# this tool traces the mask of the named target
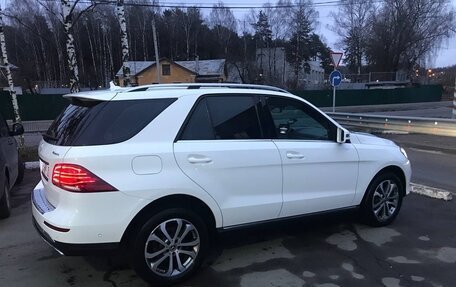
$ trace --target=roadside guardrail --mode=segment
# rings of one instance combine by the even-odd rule
[[[456,119],[410,117],[381,115],[374,115],[368,114],[328,112],[327,114],[342,125],[358,127],[365,127],[369,128],[400,131],[414,133],[427,134],[445,136],[451,136],[456,137]]]
[[[376,129],[393,130],[406,132],[456,137],[456,119],[433,118],[411,117],[378,115],[351,113],[328,112],[327,114],[342,125],[360,127],[364,127]],[[52,120],[46,120],[44,121],[24,121],[23,123],[24,129],[26,133],[41,133],[46,131],[52,123]],[[13,123],[9,122],[7,123],[11,125]]]

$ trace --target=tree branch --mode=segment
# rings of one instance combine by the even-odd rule
[[[76,23],[81,16],[86,12],[90,10],[92,10],[96,7],[98,3],[94,2],[91,2],[93,3],[78,13],[76,17],[74,18],[73,23]],[[75,4],[76,5],[77,1]],[[73,12],[73,9],[72,10]]]
[[[57,18],[62,25],[63,23],[64,22],[60,19],[63,19],[63,15],[60,13],[57,14],[57,13],[48,7],[48,6],[41,2],[41,0],[36,0],[38,4],[44,8],[46,10]]]

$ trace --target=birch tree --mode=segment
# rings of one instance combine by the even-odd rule
[[[21,123],[21,119],[17,99],[16,92],[14,88],[14,85],[11,71],[10,66],[8,59],[6,44],[4,33],[4,24],[2,14],[2,10],[0,6],[0,41],[2,56],[3,64],[5,67],[8,82],[10,89],[10,94],[11,96],[14,115],[14,119],[16,123]],[[22,134],[19,138],[20,140],[19,142],[20,146],[23,146],[24,140]]]
[[[126,26],[125,12],[124,5],[124,1],[122,0],[117,0],[117,9],[116,9],[119,22],[121,30],[121,35],[122,57],[122,67],[123,77],[124,81],[123,82],[124,86],[129,86],[130,82],[130,70],[128,66],[127,67],[127,63],[129,59],[129,51],[128,36]]]
[[[68,65],[70,73],[70,93],[76,93],[80,91],[79,78],[79,73],[73,34],[73,24],[72,13],[76,3],[72,6],[69,0],[61,0],[62,9],[63,15],[63,21],[66,37],[66,43],[67,57]]]

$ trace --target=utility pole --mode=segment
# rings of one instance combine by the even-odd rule
[[[157,79],[157,83],[160,84],[160,75],[161,69],[159,60],[159,56],[158,45],[156,28],[155,19],[155,11],[152,20],[152,26],[153,36],[155,55],[156,63]]]
[[[3,12],[0,6],[0,42],[3,61],[3,65],[5,66],[6,73],[9,86],[13,109],[14,115],[14,123],[22,123],[20,115],[19,110],[16,93],[14,86],[10,65],[7,54],[7,50],[4,32],[4,27],[3,16],[2,18]],[[19,135],[19,146],[22,147],[24,143],[24,139],[23,135]]]

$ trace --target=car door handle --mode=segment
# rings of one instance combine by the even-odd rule
[[[188,161],[193,164],[209,163],[213,161],[209,158],[204,156],[193,155],[189,155],[191,156],[188,156]]]
[[[9,137],[7,143],[8,141],[8,145],[12,145],[14,143],[12,139],[10,138]]]
[[[286,154],[287,158],[292,159],[303,159],[306,157],[302,154],[297,152],[288,151]]]

